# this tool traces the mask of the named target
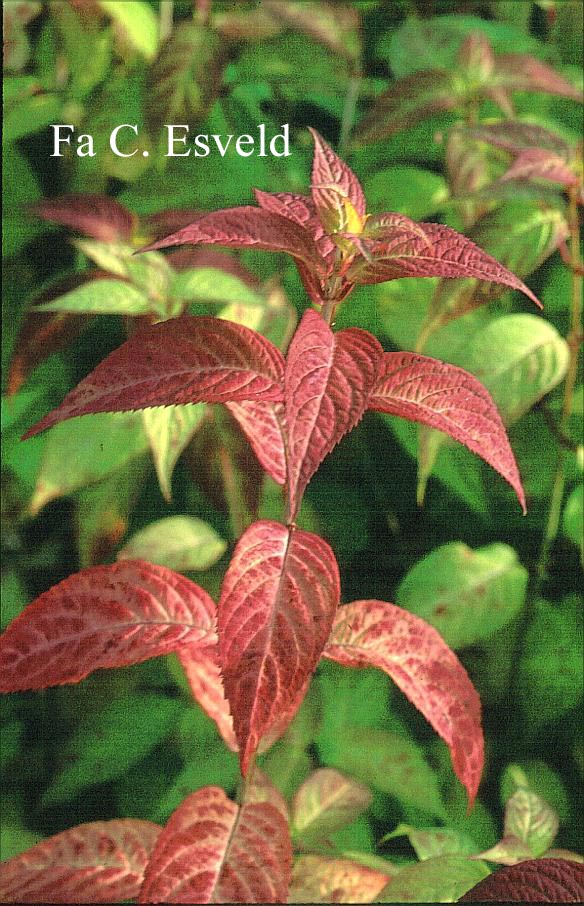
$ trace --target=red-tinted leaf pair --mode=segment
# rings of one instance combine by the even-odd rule
[[[444,277],[478,277],[518,289],[537,302],[535,296],[517,277],[459,233],[444,225],[418,224],[403,215],[389,213],[372,216],[366,214],[363,191],[355,174],[315,130],[311,130],[315,143],[310,197],[287,193],[268,193],[256,191],[259,208],[244,206],[200,215],[193,223],[163,239],[146,246],[142,251],[193,243],[214,244],[238,248],[251,247],[284,252],[294,257],[306,290],[313,302],[339,304],[357,284],[376,283],[403,277],[439,276]]]
[[[291,873],[292,853],[286,808],[277,791],[258,773],[257,782],[248,789],[244,802],[237,806],[217,787],[205,787],[187,797],[162,828],[149,822],[131,819],[94,822],[75,827],[54,836],[0,865],[0,902],[57,903],[111,903],[137,899],[139,903],[167,902],[172,903],[244,902],[249,903],[286,902]]]

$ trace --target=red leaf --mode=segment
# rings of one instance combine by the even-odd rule
[[[360,217],[364,217],[366,208],[365,198],[360,183],[353,172],[314,129],[310,129],[315,145],[312,169],[312,183],[311,187],[312,199],[320,220],[325,227],[332,225],[331,233],[343,225],[343,203],[347,199]]]
[[[236,323],[209,317],[181,317],[145,327],[132,335],[129,340],[111,354],[65,398],[64,402],[29,430],[26,438],[68,418],[91,413],[131,410],[155,406],[194,403],[203,401],[211,403],[250,400],[279,400],[282,396],[283,357],[274,345],[256,332]]]
[[[356,135],[360,145],[369,142],[388,138],[405,128],[410,128],[417,123],[434,114],[455,109],[458,102],[457,95],[451,73],[441,70],[424,70],[394,81],[388,89],[376,99],[373,105],[356,129]]]
[[[521,291],[541,307],[537,298],[521,280],[463,235],[442,224],[420,223],[422,234],[418,235],[398,229],[393,239],[371,241],[367,244],[374,261],[359,260],[355,262],[347,274],[348,279],[365,284],[382,282],[403,277],[437,276],[442,277],[471,277],[504,285]]]
[[[318,271],[323,269],[323,263],[315,244],[309,233],[288,219],[264,210],[250,206],[242,206],[203,214],[188,226],[169,236],[141,248],[140,253],[175,245],[203,243],[238,248],[253,247],[270,251],[285,252],[304,262],[308,266]]]
[[[495,81],[510,90],[542,92],[569,98],[578,101],[582,101],[582,92],[552,68],[535,57],[529,55],[509,53],[497,56],[496,62]]]
[[[219,649],[226,693],[234,719],[235,734],[239,742],[242,770],[244,775],[261,738],[282,720],[283,715],[290,720],[301,701],[300,696],[316,666],[329,633],[340,595],[338,566],[330,547],[316,535],[270,521],[259,521],[249,527],[239,541],[224,580],[218,612]]]
[[[72,194],[55,198],[42,200],[30,206],[30,210],[44,220],[66,226],[100,241],[111,242],[127,240],[133,235],[136,219],[130,211],[114,199],[102,195],[92,194]]]
[[[246,802],[240,807],[228,799],[223,790],[209,785],[190,795],[173,814],[161,834],[147,869],[139,899],[140,903],[166,902],[177,903],[241,902],[248,903],[286,902],[291,868],[291,846],[287,824],[279,809],[269,802]]]
[[[279,403],[267,403],[256,401],[247,401],[239,403],[227,403],[227,407],[236,420],[248,439],[261,465],[274,481],[279,484],[284,484],[287,472],[284,441],[281,427],[285,408]]]
[[[480,456],[505,478],[514,490],[525,513],[525,498],[516,462],[502,421],[490,394],[475,377],[463,369],[428,357],[407,352],[385,353],[378,380],[369,402],[370,408],[421,423],[445,432]]]
[[[126,666],[174,651],[183,645],[206,644],[213,641],[215,606],[208,594],[196,584],[167,568],[138,560],[126,560],[112,565],[92,567],[72,575],[36,598],[8,627],[0,638],[0,691],[5,692],[38,689],[53,685],[77,682],[99,668]]]
[[[7,861],[0,863],[0,903],[107,903],[120,902],[135,898],[139,892],[147,862],[162,828],[150,822],[134,819],[123,819],[82,824],[51,837]]]
[[[578,185],[580,181],[577,175],[566,162],[564,158],[548,150],[541,148],[532,148],[521,151],[501,180],[518,179],[530,179],[539,178],[554,182],[567,187]]]
[[[455,773],[467,789],[470,808],[478,790],[484,760],[480,699],[461,663],[436,630],[423,620],[392,604],[375,600],[356,601],[339,609],[329,641],[322,655],[349,667],[375,666],[385,671],[426,718],[449,747]]]
[[[291,193],[269,193],[255,189],[254,193],[259,204],[263,209],[287,218],[307,230],[314,240],[321,256],[327,263],[327,274],[332,272],[337,251],[337,247],[331,238],[326,232],[317,214],[317,210],[313,201],[310,197]]]
[[[238,746],[233,729],[233,722],[226,698],[218,660],[218,651],[216,646],[211,646],[204,648],[198,646],[194,648],[182,647],[178,653],[178,658],[184,670],[193,696],[200,706],[216,724],[220,734],[227,746],[234,752],[238,751]]]
[[[584,865],[573,861],[558,859],[543,858],[535,860],[524,861],[497,871],[486,878],[466,893],[458,902],[504,902],[533,903],[537,902],[554,903],[580,903],[584,901]]]
[[[314,310],[309,310],[304,315],[288,351],[285,375],[285,400],[289,453],[289,502],[293,520],[307,484],[325,457],[349,430],[359,422],[367,406],[370,392],[374,384],[383,352],[378,340],[367,332],[356,328],[349,328],[334,334],[322,318]]]
[[[207,714],[216,724],[220,734],[228,747],[236,753],[239,749],[233,728],[233,721],[225,693],[219,662],[218,647],[214,645],[205,647],[181,648],[177,653],[195,699]],[[278,715],[275,722],[259,743],[258,752],[265,752],[283,734],[294,717],[304,697],[310,677],[287,707]],[[254,783],[259,772],[256,767],[254,774]]]

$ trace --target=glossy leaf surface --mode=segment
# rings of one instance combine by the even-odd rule
[[[483,741],[480,700],[463,666],[435,629],[420,619],[393,605],[381,601],[369,600],[354,602],[339,609],[324,656],[350,667],[375,666],[385,671],[426,718],[449,747],[455,772],[467,790],[470,805],[475,801],[483,765]]]
[[[337,230],[344,225],[344,200],[348,201],[358,216],[362,218],[365,213],[366,203],[361,186],[356,176],[348,166],[333,150],[314,129],[310,129],[315,145],[312,169],[312,198],[321,221],[325,227],[332,223]]]
[[[133,819],[98,821],[80,825],[48,838],[22,854],[0,864],[0,902],[55,903],[106,903],[119,902],[134,898],[138,895],[147,863],[162,828],[150,822]]]
[[[241,807],[230,801],[222,790],[216,787],[205,787],[189,796],[173,814],[159,837],[146,872],[139,898],[140,903],[164,902],[181,903],[238,902],[259,903],[286,902],[291,866],[291,848],[287,824],[280,810],[269,802],[245,802]]]
[[[308,482],[324,458],[347,432],[356,425],[364,413],[377,376],[378,366],[383,353],[379,342],[368,332],[352,328],[334,334],[317,312],[310,310],[305,314],[292,342],[287,356],[285,376],[285,402],[289,452],[289,496],[291,512],[295,514]]]
[[[173,651],[185,644],[205,644],[212,635],[215,606],[207,593],[193,582],[165,568],[141,561],[123,561],[114,565],[92,567],[71,576],[39,596],[10,625],[0,639],[0,689],[7,692],[43,688],[47,686],[77,682],[99,668],[125,666]]]
[[[517,466],[503,424],[493,401],[488,392],[476,378],[460,368],[427,357],[405,353],[385,353],[377,384],[371,395],[368,407],[424,424],[448,434],[480,456],[505,478],[514,490],[524,511],[525,499]]]
[[[281,354],[271,343],[255,332],[230,322],[205,317],[195,318],[183,317],[152,325],[134,333],[124,344],[112,353],[68,395],[60,406],[29,430],[28,437],[70,417],[100,412],[120,411],[198,402],[222,402],[246,400],[279,400],[282,394],[281,385],[283,362]]]
[[[250,526],[238,542],[223,584],[218,612],[218,624],[220,659],[226,693],[233,715],[235,732],[240,747],[242,771],[246,772],[251,757],[263,735],[291,710],[290,719],[300,703],[298,697],[316,666],[329,634],[339,598],[339,576],[337,563],[329,546],[316,535],[269,521],[260,521]]]

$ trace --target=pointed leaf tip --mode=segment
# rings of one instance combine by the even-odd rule
[[[502,421],[494,402],[486,389],[473,375],[461,368],[424,356],[407,352],[385,353],[377,384],[370,397],[369,408],[433,427],[448,434],[485,460],[510,484],[517,496],[524,514],[526,510],[525,496],[516,462]]]
[[[467,790],[470,810],[474,802],[480,782],[484,758],[484,745],[481,721],[481,706],[479,697],[463,666],[435,629],[423,620],[392,604],[376,600],[363,600],[338,608],[332,632],[322,655],[349,667],[375,666],[387,673],[449,746],[454,771]]]
[[[206,402],[213,403],[250,400],[281,401],[284,364],[282,354],[273,344],[255,331],[235,323],[210,317],[183,317],[148,326],[136,332],[120,347],[99,364],[96,369],[68,394],[63,403],[26,432],[24,440],[68,418],[101,412],[124,411],[154,407]]]
[[[240,750],[242,770],[245,774],[262,737],[284,720],[291,720],[299,706],[328,637],[340,595],[339,571],[334,555],[328,544],[316,535],[271,521],[259,521],[250,526],[239,540],[224,580],[218,610],[219,651],[226,695],[230,706]]]
[[[175,651],[183,645],[205,645],[214,638],[215,605],[207,593],[195,583],[164,567],[138,560],[127,560],[108,566],[91,567],[69,577],[35,599],[8,627],[0,638],[0,692],[21,691],[80,681],[97,669],[126,666]]]
[[[347,432],[351,430],[362,418],[376,380],[383,353],[380,343],[372,334],[354,327],[334,333],[317,312],[309,310],[305,314],[290,346],[287,358],[284,382],[285,386],[285,404],[289,449],[288,477],[290,506],[294,518],[306,486],[322,461]]]

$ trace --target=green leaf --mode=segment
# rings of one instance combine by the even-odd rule
[[[502,807],[519,788],[528,789],[536,793],[549,803],[558,814],[561,823],[567,823],[570,815],[570,801],[565,787],[560,775],[543,760],[531,759],[507,765],[501,778],[500,795]]]
[[[372,668],[356,670],[348,670],[332,662],[321,660],[316,681],[310,686],[317,686],[322,700],[322,715],[316,739],[320,755],[325,763],[330,756],[334,758],[334,752],[347,727],[383,727],[387,725],[387,718],[390,711],[390,680],[383,672]]]
[[[60,311],[76,313],[111,314],[139,315],[148,313],[152,308],[147,296],[130,283],[125,281],[110,279],[98,279],[91,281],[48,303],[37,306],[35,310],[40,312],[51,311]]]
[[[526,730],[534,735],[547,723],[561,718],[581,701],[584,682],[582,656],[582,615],[579,599],[574,595],[555,605],[545,601],[536,601],[533,619],[526,632],[523,645],[523,653],[519,666],[519,694]]]
[[[457,364],[474,374],[490,392],[506,424],[513,424],[537,402],[561,382],[566,374],[570,355],[568,345],[553,326],[542,318],[534,315],[521,313],[508,315],[496,319],[474,334],[465,352],[457,357]]]
[[[201,746],[197,757],[184,767],[175,778],[171,786],[160,799],[153,818],[158,821],[166,821],[174,810],[178,807],[187,796],[203,786],[216,785],[230,792],[234,789],[240,776],[237,754],[230,751],[220,742],[210,745]]]
[[[125,696],[113,702],[100,712],[90,715],[80,722],[74,735],[64,747],[63,754],[71,762],[58,772],[45,792],[42,801],[44,806],[70,801],[87,787],[119,777],[163,740],[176,722],[183,706],[180,702],[164,696],[151,694]]]
[[[370,211],[380,212],[388,210],[404,214],[416,220],[420,220],[436,212],[440,205],[448,197],[448,189],[445,178],[435,173],[417,167],[396,165],[376,172],[364,179],[363,186]]]
[[[444,818],[445,812],[439,790],[437,777],[424,758],[420,746],[404,736],[381,729],[357,727],[344,727],[342,735],[337,740],[335,748],[328,748],[325,754],[321,749],[320,741],[316,741],[321,757],[328,766],[335,767],[366,785],[380,790],[395,797],[399,802],[417,807],[427,813]]]
[[[435,477],[460,499],[473,511],[480,515],[488,514],[489,508],[483,477],[483,466],[479,459],[461,445],[448,439],[439,444],[438,456],[432,470]],[[418,438],[419,434],[417,426],[403,419],[386,415],[379,416],[388,423],[399,441],[411,457],[416,458],[418,453]],[[413,488],[411,493],[413,505],[415,498]],[[431,433],[439,436],[437,431]]]
[[[55,426],[48,435],[44,449],[36,485],[30,507],[34,515],[51,500],[67,495],[78,489],[98,482],[141,454],[147,449],[147,440],[141,424],[140,413],[100,413],[87,418],[67,421]]]
[[[584,489],[580,483],[572,489],[565,504],[562,519],[562,527],[564,535],[580,548],[581,555],[581,559],[584,564]]]
[[[149,443],[161,490],[166,500],[170,501],[172,496],[171,485],[172,475],[177,462],[203,420],[207,411],[206,403],[161,407],[151,407],[142,411],[142,420]]]
[[[526,844],[534,857],[542,856],[551,845],[557,834],[559,823],[558,816],[549,804],[535,793],[521,788],[508,800],[505,810],[504,832],[505,836],[513,835]]]
[[[16,254],[32,239],[44,230],[44,225],[37,220],[28,217],[21,209],[21,205],[38,200],[41,195],[40,187],[36,177],[24,156],[5,139],[2,151],[2,202],[3,236],[2,247],[4,256],[9,257]]]
[[[148,3],[143,0],[135,0],[131,3],[123,2],[116,0],[99,0],[99,6],[111,17],[125,42],[150,62],[155,58],[158,47],[158,20],[155,13]]]
[[[387,902],[434,903],[455,902],[469,890],[490,874],[488,867],[484,862],[471,860],[459,855],[443,855],[404,867],[381,892],[378,897],[378,902]]]
[[[240,304],[265,307],[265,298],[234,275],[218,268],[206,267],[187,268],[175,276],[171,289],[172,298],[179,304],[184,305],[194,302],[228,303],[235,302]]]
[[[63,102],[61,97],[55,93],[43,93],[32,95],[25,95],[20,102],[6,111],[3,123],[3,134],[5,142],[14,142],[43,130],[52,123],[62,122]]]
[[[492,635],[514,618],[523,606],[528,576],[527,571],[519,562],[516,552],[508,545],[495,543],[473,551],[463,542],[452,542],[437,548],[412,568],[401,582],[396,594],[396,603],[426,620],[437,628],[447,643],[455,649],[473,644]]]
[[[143,559],[181,572],[207,569],[220,559],[228,545],[208,523],[195,517],[179,516],[171,516],[151,523],[131,537],[118,554],[118,559]]]
[[[416,828],[406,824],[399,824],[394,831],[386,835],[382,840],[385,841],[406,836],[416,853],[417,857],[421,861],[444,855],[467,855],[477,851],[477,847],[473,840],[466,834],[448,827]]]
[[[458,50],[465,37],[476,30],[482,33],[492,42],[496,53],[514,52],[533,53],[541,50],[541,44],[522,30],[510,24],[487,20],[474,16],[457,13],[432,17],[427,19],[408,18],[403,25],[388,35],[384,35],[377,51],[387,59],[396,78],[424,69],[444,68],[451,71],[457,61]]]

